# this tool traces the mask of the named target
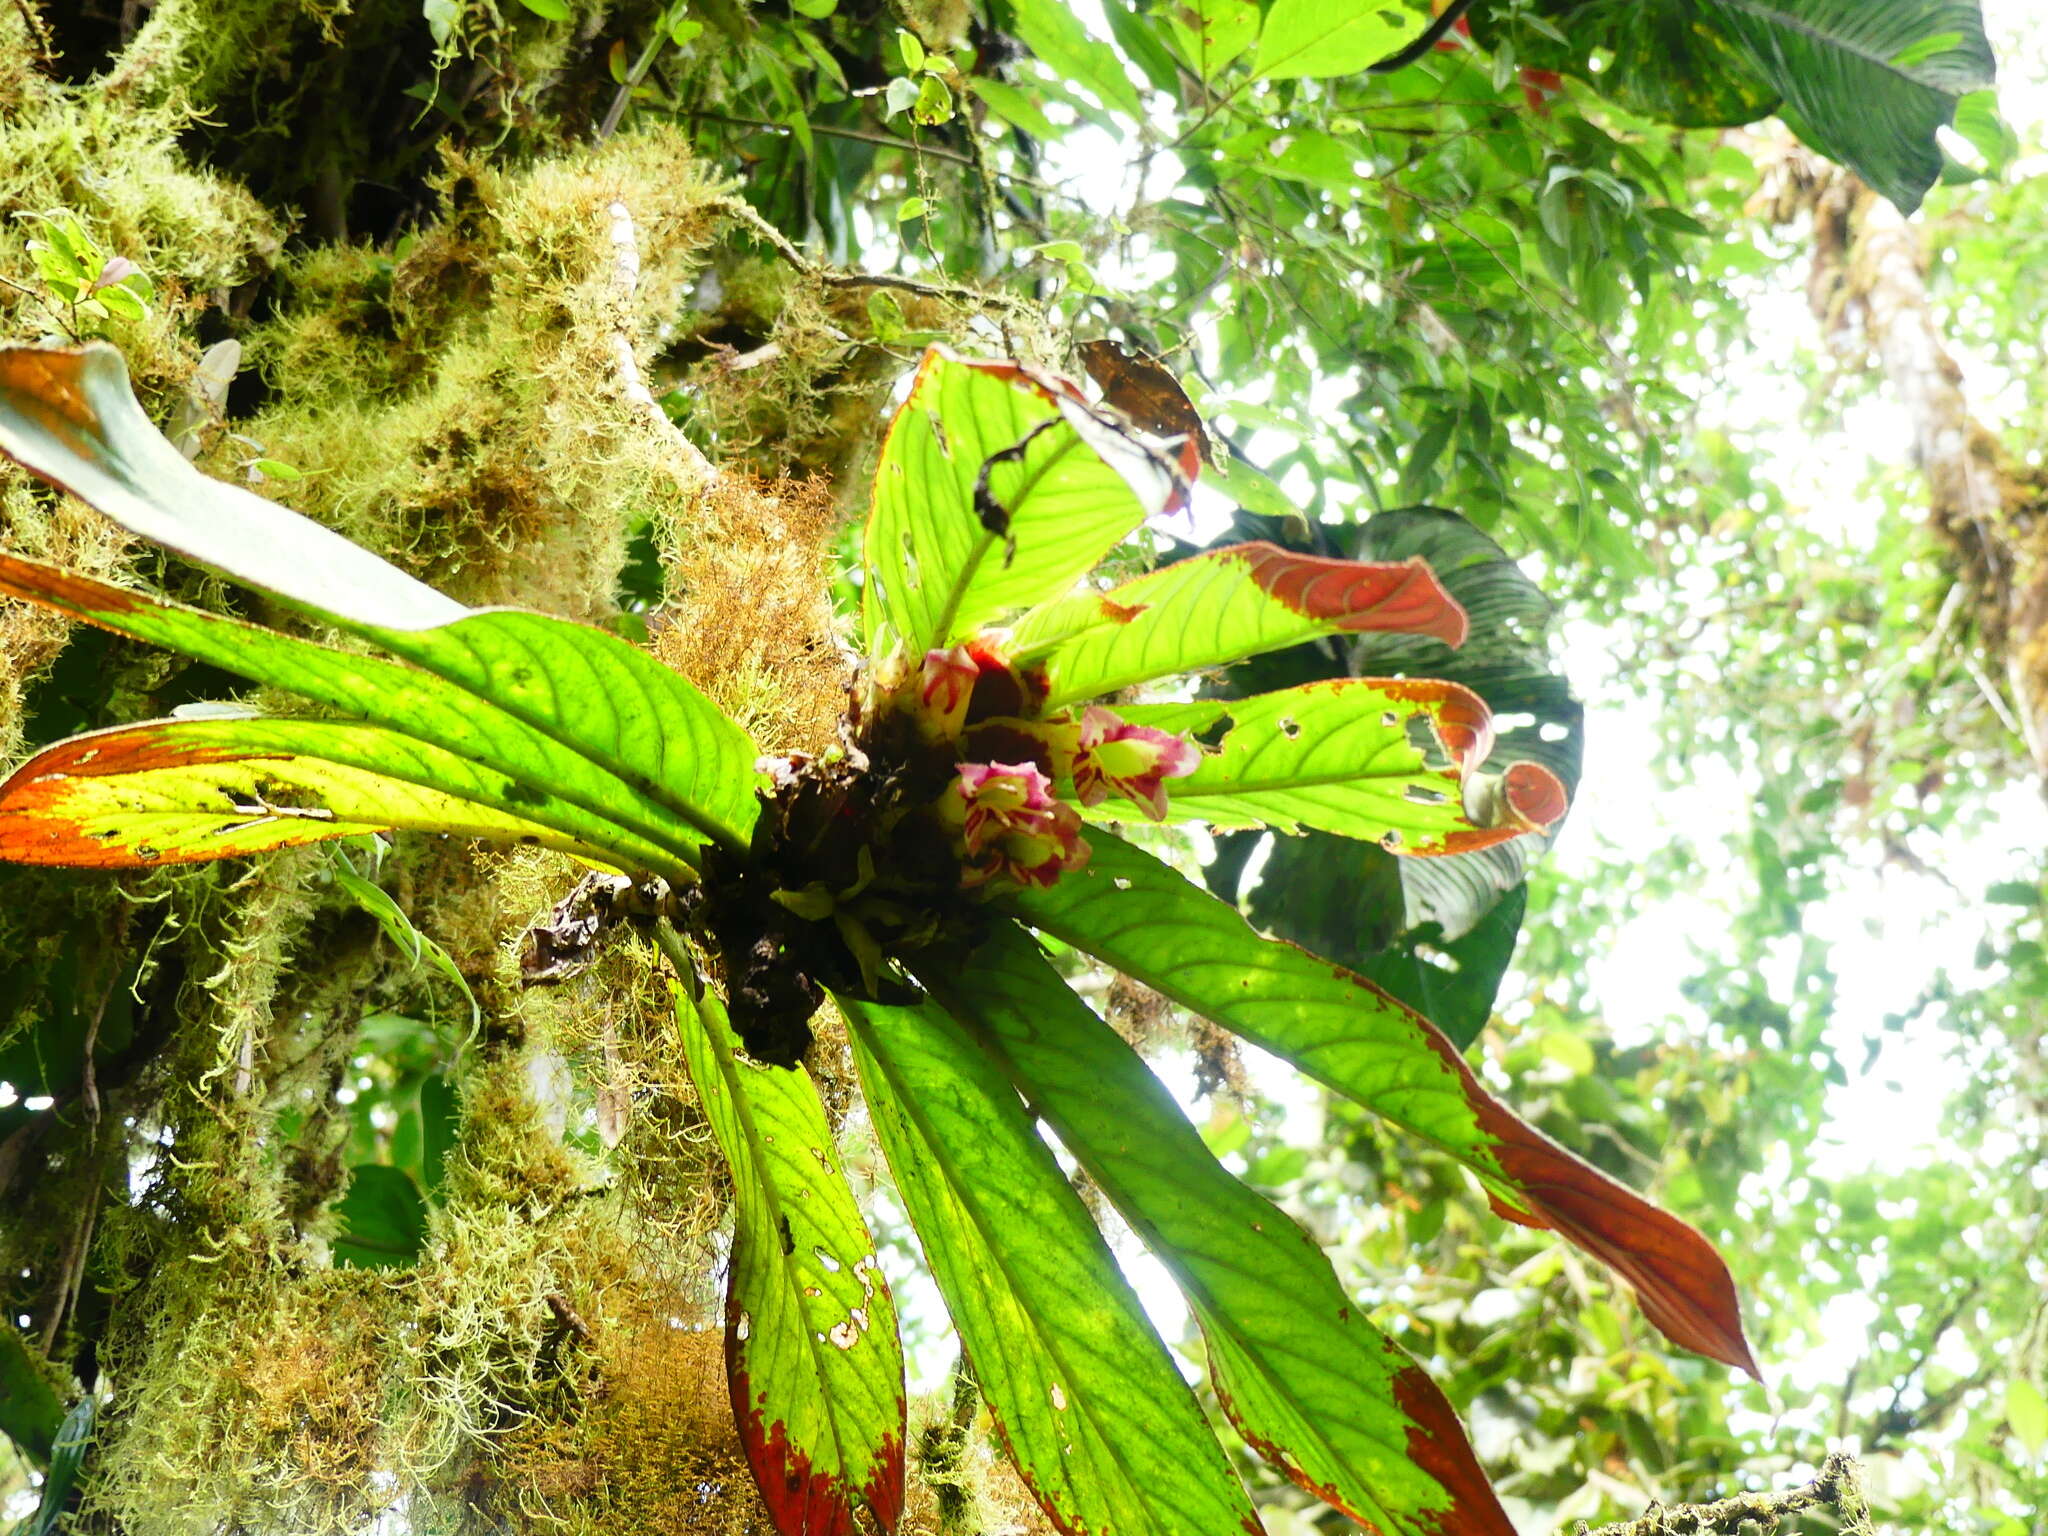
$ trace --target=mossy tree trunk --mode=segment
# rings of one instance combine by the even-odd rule
[[[80,1503],[81,1528],[132,1533],[358,1530],[394,1511],[414,1530],[732,1531],[760,1528],[728,1415],[717,1316],[720,1180],[673,1043],[669,998],[653,955],[626,943],[566,988],[520,986],[520,936],[578,877],[564,859],[415,839],[355,860],[453,960],[482,1014],[432,968],[411,966],[318,850],[142,876],[0,871],[0,1078],[39,1090],[0,1109],[0,1263],[13,1351],[62,1396],[98,1391],[105,1403]],[[579,0],[552,22],[509,0],[182,0],[25,3],[0,6],[0,317],[11,341],[99,332],[118,344],[157,419],[183,418],[200,463],[328,522],[467,602],[535,606],[641,636],[778,751],[824,745],[844,692],[830,597],[831,555],[906,351],[877,343],[865,293],[766,243],[717,143],[633,114],[607,137],[613,45],[644,47],[659,6]],[[236,681],[11,605],[0,616],[0,754],[236,691]],[[232,609],[250,600],[137,546],[91,513],[0,471],[6,547]],[[63,212],[155,285],[147,320],[98,324],[52,299],[28,248],[36,215]],[[364,1164],[415,1167],[427,1191],[417,1255],[386,1267],[332,1262]],[[674,88],[715,98],[748,69],[748,19],[706,7],[711,25]],[[962,333],[973,300],[903,293],[883,315],[931,334]],[[224,396],[197,375],[205,349],[232,339],[243,351]],[[959,1447],[947,1439],[945,1509],[964,1520]],[[27,1463],[0,1469],[0,1494],[26,1487]],[[927,1492],[913,1522],[941,1519]]]

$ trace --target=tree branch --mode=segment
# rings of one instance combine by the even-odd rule
[[[826,286],[849,288],[866,287],[890,289],[987,308],[998,308],[1013,311],[1031,308],[1029,301],[1011,295],[959,284],[928,282],[894,275],[839,272],[813,262],[779,230],[741,198],[727,197],[713,204],[759,237],[802,274]]]
[[[633,341],[635,300],[640,270],[636,230],[629,207],[620,200],[608,204],[609,235],[614,257],[611,278],[611,317],[610,340],[616,376],[627,403],[670,445],[688,475],[696,479],[699,492],[717,483],[721,475],[704,453],[677,428],[648,388],[639,365]]]
[[[1639,1519],[1590,1529],[1585,1521],[1577,1521],[1573,1536],[1695,1536],[1709,1532],[1735,1536],[1743,1524],[1751,1521],[1771,1531],[1784,1516],[1810,1509],[1831,1508],[1838,1513],[1843,1536],[1875,1536],[1869,1510],[1862,1493],[1857,1463],[1844,1452],[1831,1453],[1818,1476],[1804,1487],[1779,1494],[1751,1493],[1700,1505],[1656,1506]]]

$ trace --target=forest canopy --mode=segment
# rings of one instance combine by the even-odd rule
[[[1573,1528],[2031,1531],[2048,1503],[2048,939],[2048,523],[2042,519],[2041,30],[1967,0],[162,0],[17,0],[0,10],[0,1357],[0,1518],[24,1534],[448,1532],[1495,1534]]]

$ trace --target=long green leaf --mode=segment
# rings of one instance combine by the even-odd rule
[[[1319,1247],[1288,1216],[1223,1170],[1164,1088],[1125,1042],[1073,994],[1028,937],[1006,924],[969,956],[945,956],[917,969],[936,999],[1000,1052],[1016,1084],[1179,1284],[1204,1331],[1216,1392],[1247,1441],[1307,1489],[1389,1536],[1507,1536],[1512,1530],[1447,1402],[1425,1373],[1354,1306]]]
[[[1224,735],[1191,776],[1171,782],[1170,813],[1225,827],[1265,826],[1291,833],[1306,827],[1379,843],[1407,855],[1453,854],[1511,839],[1553,821],[1564,809],[1564,789],[1546,769],[1527,763],[1504,781],[1508,792],[1470,800],[1488,806],[1489,822],[1476,821],[1468,810],[1467,782],[1492,746],[1490,716],[1478,697],[1458,685],[1427,679],[1342,679],[1231,701],[1119,706],[1118,713],[1132,722],[1187,735],[1224,727]],[[1114,801],[1099,809],[1116,813]]]
[[[289,691],[437,747],[529,786],[545,785],[557,799],[623,831],[632,846],[649,845],[668,852],[665,861],[648,867],[672,878],[688,878],[685,872],[707,835],[700,826],[640,793],[637,787],[579,752],[438,676],[399,662],[341,651],[10,556],[0,555],[0,594],[15,595]],[[465,625],[490,624],[506,615],[487,613],[462,621]],[[611,846],[592,834],[591,843]],[[634,862],[623,852],[617,862]]]
[[[1036,605],[1065,591],[1138,526],[1185,491],[1185,480],[1167,456],[1103,417],[1066,382],[1008,362],[972,362],[937,347],[927,353],[883,443],[864,547],[863,621],[871,652],[885,629],[914,656],[967,635],[1008,611]]]
[[[1045,890],[1021,890],[1005,898],[1009,910],[1259,1046],[1284,1057],[1316,1079],[1455,1157],[1477,1176],[1502,1214],[1526,1225],[1550,1227],[1611,1265],[1636,1288],[1649,1320],[1675,1343],[1755,1374],[1732,1279],[1719,1255],[1698,1232],[1557,1145],[1488,1094],[1452,1045],[1434,1026],[1363,979],[1291,945],[1259,936],[1238,913],[1156,859],[1107,833],[1090,830],[1091,861]]]
[[[1105,592],[1070,597],[1042,606],[1018,622],[1008,643],[1014,660],[1043,667],[1048,685],[1047,708],[1112,692],[1153,679],[1220,665],[1329,634],[1391,628],[1436,635],[1455,646],[1465,636],[1465,618],[1422,561],[1377,565],[1298,554],[1264,542],[1211,551],[1168,566]]]
[[[618,636],[564,618],[518,610],[493,608],[435,628],[415,631],[347,624],[373,643],[470,693],[618,777],[642,800],[656,803],[691,826],[697,835],[743,850],[758,814],[758,748],[740,727],[680,676]]]
[[[892,1008],[843,998],[868,1108],[916,1232],[1012,1457],[1047,1515],[1061,1532],[1153,1536],[1200,1536],[1259,1527],[1250,1502],[1090,1217],[995,1062],[938,1007]]]
[[[618,637],[558,618],[506,610],[476,614],[324,527],[232,485],[199,474],[151,424],[132,396],[121,356],[103,343],[80,349],[0,348],[0,450],[94,505],[123,526],[366,638],[457,685],[605,768],[712,840],[742,848],[754,819],[754,749],[745,735],[684,681]]]
[[[61,742],[28,760],[0,786],[0,857],[24,863],[110,868],[225,858],[388,828],[551,846],[587,859],[644,866],[669,855],[561,801],[542,784],[508,778],[404,735],[377,727],[309,720],[213,719],[160,721],[90,733]]]
[[[766,1506],[780,1536],[851,1536],[857,1504],[864,1502],[885,1530],[893,1530],[902,1512],[905,1468],[904,1366],[894,1304],[851,1190],[835,1164],[836,1148],[816,1086],[803,1068],[760,1067],[742,1057],[723,1005],[707,991],[694,1003],[677,989],[677,1016],[686,1060],[703,1109],[732,1172],[736,1224],[726,1303],[728,1376],[738,1430]]]
[[[73,493],[133,533],[244,582],[316,610],[352,613],[364,622],[411,628],[447,623],[469,610],[331,530],[248,491],[203,475],[151,424],[133,397],[121,353],[97,341],[82,348],[0,346],[0,452]]]

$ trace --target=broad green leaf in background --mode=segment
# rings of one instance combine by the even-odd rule
[[[1534,30],[1516,29],[1513,48],[1522,62],[1572,71],[1633,110],[1685,127],[1735,126],[1778,112],[1808,146],[1842,163],[1909,214],[1942,171],[1937,131],[1953,121],[1960,100],[1992,85],[1994,65],[1977,0],[1540,0],[1535,12],[1570,41],[1560,45]],[[1474,28],[1482,42],[1492,41],[1491,20],[1482,6]],[[1595,54],[1605,54],[1606,68],[1587,68]]]
[[[542,804],[548,796],[581,814],[572,833],[597,846],[619,846],[629,863],[645,852],[649,870],[686,880],[689,862],[719,819],[700,812],[695,822],[658,804],[632,783],[594,763],[582,752],[426,670],[379,658],[349,653],[0,554],[0,593],[18,596],[353,714],[507,777],[509,799]],[[501,619],[537,617],[486,612],[464,621],[483,630],[453,644],[460,653],[474,653]],[[513,632],[512,655],[529,658],[522,626]],[[583,699],[579,710],[602,709],[604,699]],[[580,637],[599,633],[568,625]],[[731,791],[718,791],[729,805]]]
[[[762,1067],[743,1058],[722,1004],[708,990],[694,1002],[677,988],[677,1020],[690,1075],[732,1175],[735,1230],[726,1301],[727,1366],[736,1423],[762,1496],[780,1536],[851,1536],[857,1507],[864,1503],[885,1530],[895,1529],[904,1499],[906,1411],[903,1359],[893,1301],[856,1202],[836,1162],[838,1152],[815,1085],[804,1068]]]
[[[2008,1382],[2005,1394],[2005,1412],[2007,1424],[2013,1435],[2030,1456],[2039,1454],[2048,1443],[2048,1399],[2036,1385],[2025,1377],[2015,1376]]]
[[[1143,522],[1185,491],[1170,461],[1098,415],[1068,384],[1009,363],[976,363],[935,348],[927,353],[884,439],[865,539],[864,628],[872,652],[885,625],[912,655],[965,636],[1012,609],[1027,607],[1064,592]]]
[[[623,851],[612,840],[596,844],[559,829],[589,822],[544,790],[519,784],[441,750],[379,727],[304,720],[222,719],[157,722],[96,732],[66,740],[34,756],[0,786],[0,858],[29,863],[111,868],[223,858],[392,828],[550,846],[596,862],[618,861]]]
[[[1290,1217],[1224,1171],[1165,1089],[1128,1045],[1071,991],[1026,934],[1006,925],[968,956],[940,956],[916,969],[939,1003],[998,1048],[1019,1089],[1173,1276],[1202,1327],[1217,1396],[1249,1444],[1314,1494],[1390,1536],[1509,1536],[1512,1530],[1442,1392],[1352,1303],[1317,1244]]]
[[[1014,0],[1015,35],[1052,71],[1092,92],[1106,106],[1137,120],[1143,117],[1142,104],[1117,52],[1092,36],[1063,0]]]
[[[1738,1300],[1725,1264],[1698,1232],[1558,1146],[1489,1095],[1449,1041],[1431,1024],[1366,981],[1292,945],[1262,938],[1235,911],[1150,855],[1099,830],[1090,829],[1091,862],[1047,889],[1020,890],[1003,901],[1024,920],[1150,986],[1173,1001],[1284,1058],[1318,1081],[1450,1154],[1477,1176],[1500,1213],[1525,1225],[1548,1226],[1613,1266],[1638,1292],[1645,1315],[1676,1344],[1757,1374],[1742,1328]]]
[[[1387,628],[1434,634],[1455,646],[1465,635],[1465,619],[1424,563],[1370,564],[1297,554],[1266,542],[1211,551],[1160,569],[1106,591],[1074,595],[1044,605],[1018,621],[1009,644],[1016,662],[1043,666],[1050,688],[1046,708],[1110,693],[1136,683],[1227,663],[1330,634]]]
[[[1352,75],[1397,52],[1417,28],[1420,18],[1404,7],[1372,0],[1275,0],[1266,15],[1253,61],[1253,74],[1260,78],[1322,78]]]
[[[1250,1502],[1094,1223],[997,1064],[935,1005],[896,1009],[844,998],[866,1103],[916,1232],[1010,1453],[1049,1518],[1063,1532],[1115,1531],[1126,1536],[1196,1536],[1259,1528]]]
[[[399,1168],[370,1162],[352,1168],[347,1195],[334,1207],[341,1226],[331,1245],[336,1263],[353,1268],[402,1267],[417,1263],[428,1225],[426,1200],[411,1175]]]
[[[1265,826],[1290,833],[1309,826],[1411,855],[1448,854],[1513,838],[1557,818],[1564,811],[1564,788],[1541,766],[1523,763],[1496,804],[1494,821],[1481,825],[1468,814],[1465,787],[1492,745],[1489,715],[1477,697],[1460,686],[1426,679],[1358,678],[1310,684],[1240,700],[1119,706],[1118,714],[1131,721],[1210,743],[1195,773],[1172,783],[1171,812],[1222,827]]]
[[[0,346],[0,451],[90,504],[131,532],[241,581],[316,610],[351,613],[365,622],[409,629],[447,623],[468,610],[339,534],[246,490],[203,475],[151,424],[132,395],[122,354],[105,343],[81,348]]]
[[[64,1401],[52,1383],[50,1373],[41,1363],[39,1355],[11,1318],[0,1319],[0,1429],[28,1460],[46,1466],[64,1416]]]

